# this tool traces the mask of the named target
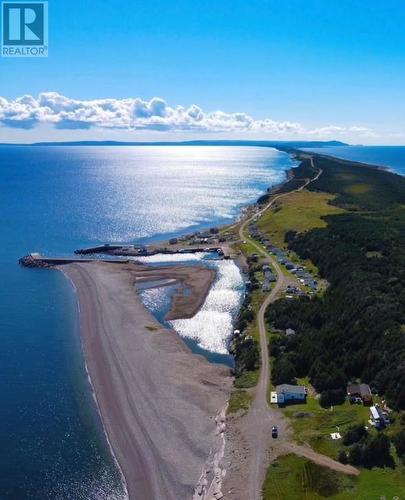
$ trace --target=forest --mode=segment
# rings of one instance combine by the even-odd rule
[[[369,384],[374,391],[385,396],[389,405],[395,409],[405,409],[405,178],[382,169],[316,155],[314,164],[324,172],[308,189],[335,194],[332,203],[344,209],[344,213],[324,217],[328,225],[324,228],[310,230],[304,233],[287,235],[288,246],[304,259],[311,259],[329,284],[324,294],[313,298],[306,297],[294,300],[279,299],[267,312],[267,320],[274,330],[294,329],[297,333],[292,338],[277,334],[269,345],[274,360],[272,374],[273,383],[294,382],[296,377],[309,376],[311,383],[321,394],[321,403],[325,406],[342,402],[345,396],[347,382],[358,379]],[[309,161],[304,158],[302,168],[308,167]]]

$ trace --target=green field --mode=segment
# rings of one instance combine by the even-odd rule
[[[370,184],[360,183],[354,183],[346,188],[345,190],[347,193],[354,194],[361,194],[368,193],[372,188]]]
[[[246,243],[237,243],[239,244],[235,245],[235,248],[239,248],[245,256],[247,256],[253,253],[257,253],[257,248],[253,245],[252,245],[248,239],[245,239]]]
[[[292,426],[294,439],[300,443],[308,443],[316,451],[336,459],[341,446],[341,440],[332,440],[330,434],[338,431],[342,435],[351,425],[364,423],[366,426],[369,416],[369,408],[359,405],[352,405],[348,402],[338,406],[334,406],[333,409],[325,409],[321,407],[316,399],[308,397],[306,404],[302,404],[286,407],[283,411],[290,419]]]
[[[293,430],[293,438],[300,443],[308,443],[316,451],[336,459],[340,449],[344,448],[341,440],[332,440],[330,434],[339,431],[342,436],[350,426],[363,423],[369,426],[369,433],[377,432],[368,425],[369,408],[361,405],[351,405],[347,402],[330,410],[321,408],[316,399],[309,397],[306,404],[286,407],[283,411],[290,419]],[[324,496],[338,500],[343,500],[352,498],[365,500],[385,498],[387,500],[396,496],[400,499],[405,499],[405,467],[396,456],[393,446],[392,451],[396,465],[395,469],[385,468],[375,468],[371,470],[360,468],[362,474],[357,478],[346,478],[346,484],[343,480],[344,476],[338,475],[341,489],[333,494]],[[282,481],[283,473],[280,477],[276,474],[279,469],[271,467],[268,472],[267,486],[270,496],[264,498],[284,498],[288,499],[303,498],[314,499],[325,498],[315,491],[308,487],[303,470],[305,459],[297,457],[287,457],[280,460],[281,464],[286,463],[280,470],[293,479],[294,486],[292,496],[276,496],[283,494],[276,491],[274,484],[275,480]],[[387,434],[394,433],[399,429],[399,418],[388,429]],[[285,467],[289,469],[289,475],[285,471]],[[286,483],[285,488],[289,487]]]
[[[235,388],[242,389],[250,388],[256,386],[258,381],[259,375],[260,370],[258,369],[256,370],[243,372],[240,376],[235,379],[234,384]]]
[[[228,407],[227,412],[228,414],[235,413],[240,410],[246,410],[249,408],[252,397],[247,391],[243,390],[237,390],[232,393],[230,398]]]
[[[334,197],[332,194],[304,191],[294,192],[289,194],[280,199],[275,209],[270,210],[263,214],[259,220],[258,225],[259,229],[269,236],[270,239],[276,246],[286,248],[285,235],[288,231],[304,232],[314,228],[324,227],[328,224],[321,218],[324,216],[344,212],[341,208],[328,204]]]
[[[335,472],[312,463],[301,457],[290,455],[280,458],[269,467],[263,487],[263,500],[293,500],[330,498],[334,500],[389,500],[395,498],[399,500],[405,499],[405,493],[404,470],[403,466],[399,466],[395,469],[376,469],[370,470],[362,469],[358,477],[349,476]]]

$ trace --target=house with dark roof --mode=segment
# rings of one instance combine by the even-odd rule
[[[351,383],[347,385],[347,393],[350,399],[355,398],[361,398],[364,405],[371,405],[373,401],[371,390],[368,384],[362,383]]]

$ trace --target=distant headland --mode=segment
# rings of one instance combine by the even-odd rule
[[[348,146],[349,144],[339,141],[334,140],[328,141],[279,141],[257,140],[203,140],[181,141],[134,142],[116,141],[98,141],[79,141],[45,142],[13,144],[9,143],[0,143],[0,146],[243,146],[266,147],[270,147],[287,149],[331,147],[342,146]]]

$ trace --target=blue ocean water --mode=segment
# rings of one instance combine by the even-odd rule
[[[313,148],[307,150],[344,159],[385,167],[401,175],[405,175],[405,146],[341,146],[337,147]]]
[[[233,219],[243,205],[254,200],[270,185],[281,181],[292,162],[286,154],[268,148],[202,147],[0,147],[0,218],[1,222],[0,273],[2,280],[0,296],[0,450],[0,500],[114,500],[124,498],[120,478],[106,445],[92,399],[81,354],[76,299],[70,284],[58,271],[22,269],[17,264],[18,258],[33,250],[52,255],[69,254],[78,247],[111,241],[131,242],[152,240],[227,222]]]

